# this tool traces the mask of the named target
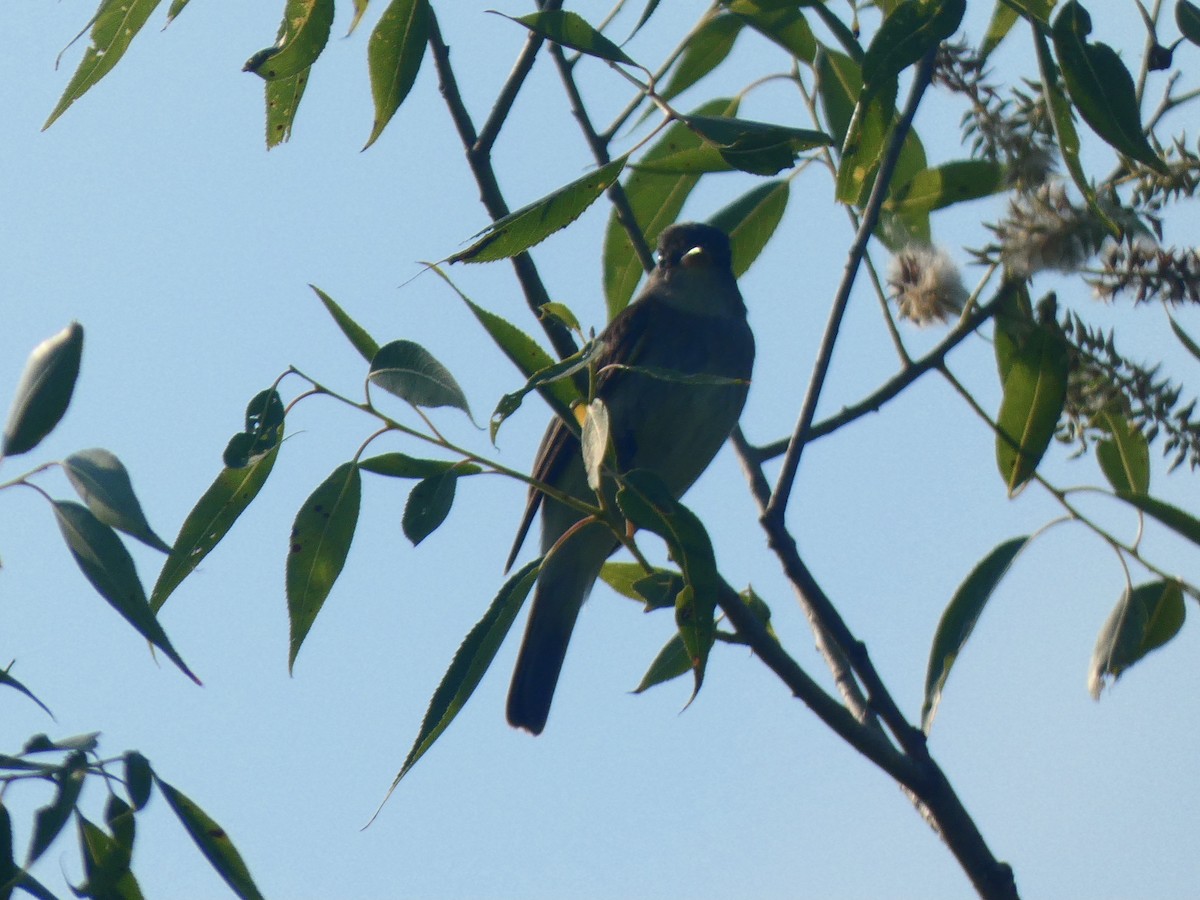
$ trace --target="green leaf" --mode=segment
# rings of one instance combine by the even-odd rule
[[[862,86],[861,66],[846,54],[821,46],[816,53],[814,67],[816,93],[820,101],[826,126],[838,145],[844,143]]]
[[[67,501],[54,501],[53,507],[63,538],[76,562],[96,591],[145,638],[164,653],[181,671],[198,684],[199,680],[189,669],[174,649],[150,607],[128,551],[112,529],[98,520],[85,506]]]
[[[471,413],[464,393],[448,370],[420,345],[408,340],[397,340],[382,346],[372,359],[368,378],[371,383],[417,407],[434,408],[448,406],[462,410],[470,417]]]
[[[124,755],[125,785],[131,803],[134,809],[139,810],[143,809],[149,801],[151,791],[153,774],[149,761],[139,751],[127,751]]]
[[[364,149],[372,145],[380,135],[413,87],[425,54],[429,30],[429,0],[392,0],[373,31],[368,42],[368,64],[375,115],[372,130]]]
[[[379,351],[379,344],[370,334],[351,317],[326,293],[315,285],[309,284],[342,332],[362,357],[369,363]]]
[[[324,482],[315,489],[297,513],[291,532],[286,568],[286,588],[290,625],[289,672],[293,666],[300,648],[344,565],[356,528],[361,500],[361,475],[355,462],[339,465]]]
[[[1069,359],[1065,341],[1057,331],[1048,326],[1041,326],[1030,335],[1027,343],[1016,349],[1003,385],[1003,397],[997,419],[999,430],[996,441],[997,464],[1010,496],[1014,496],[1033,475],[1051,441],[1065,401],[1069,368]]]
[[[993,549],[971,572],[958,588],[943,613],[935,632],[927,668],[921,718],[923,732],[929,733],[950,671],[998,584],[1010,567],[1015,558],[1030,540],[1029,535],[1009,540]]]
[[[433,267],[435,272],[447,282],[463,301],[494,342],[525,377],[530,378],[537,372],[555,364],[555,360],[530,336],[503,318],[481,307],[464,294],[439,268]],[[558,379],[544,385],[545,392],[549,394],[548,402],[563,414],[569,411],[571,404],[579,398],[579,393],[570,379]]]
[[[280,446],[279,442],[244,468],[225,468],[197,502],[186,518],[151,593],[150,603],[152,610],[159,610],[176,588],[208,555],[258,494],[275,464]],[[282,435],[282,426],[276,430]]]
[[[490,438],[494,444],[500,427],[521,405],[524,399],[531,391],[539,389],[556,381],[568,379],[591,364],[604,350],[604,342],[593,340],[588,342],[576,353],[533,374],[519,390],[504,395],[498,403],[490,418],[489,427]],[[569,409],[559,414],[573,421],[573,415]]]
[[[30,354],[15,393],[0,445],[0,458],[24,453],[34,448],[58,424],[68,407],[79,372],[83,342],[83,327],[73,321],[66,328],[42,342]]]
[[[1136,493],[1117,489],[1116,497],[1132,505],[1195,544],[1200,545],[1200,521],[1183,510],[1143,493]]]
[[[1115,51],[1106,44],[1086,40],[1092,29],[1091,18],[1079,3],[1072,0],[1063,6],[1053,24],[1052,37],[1066,88],[1080,115],[1096,134],[1120,152],[1163,174],[1167,174],[1167,167],[1150,145],[1142,129],[1139,107],[1133,79]]]
[[[1183,625],[1186,613],[1182,591],[1178,583],[1171,581],[1155,581],[1125,590],[1121,599],[1101,629],[1089,668],[1088,686],[1093,698],[1097,700],[1109,677],[1114,683],[1124,671],[1173,638]]]
[[[649,169],[635,169],[626,180],[623,187],[637,225],[651,247],[662,230],[677,220],[687,198],[699,180],[698,174],[658,174]],[[645,272],[628,234],[614,209],[609,218],[603,251],[603,280],[607,313],[610,320],[628,304]],[[638,166],[651,167],[660,161],[699,150],[726,166],[717,149],[681,122],[676,121],[664,130],[661,136],[639,161]],[[737,111],[738,101],[732,99],[715,99],[696,109],[693,115],[731,115]]]
[[[1180,342],[1197,361],[1200,361],[1200,347],[1178,324],[1174,318],[1169,317],[1169,321],[1172,329]]]
[[[243,71],[252,72],[267,80],[290,78],[309,68],[317,59],[328,41],[334,14],[334,0],[287,0],[276,43],[272,46],[254,54],[243,66]]]
[[[542,561],[541,557],[525,565],[506,581],[480,620],[466,636],[432,697],[415,741],[388,791],[389,797],[401,780],[441,735],[465,705],[488,669],[534,583]]]
[[[781,220],[789,199],[790,182],[786,180],[774,180],[761,183],[720,210],[710,218],[709,223],[726,233],[730,239],[732,251],[732,267],[735,277],[740,278],[751,266],[775,232]]]
[[[1105,412],[1100,415],[1096,423],[1108,433],[1109,437],[1099,441],[1096,446],[1097,459],[1105,476],[1114,490],[1142,494],[1148,493],[1150,478],[1149,455],[1149,445],[1143,434],[1129,423],[1125,417],[1115,413]]]
[[[582,327],[578,319],[570,308],[565,304],[552,301],[541,304],[538,308],[538,317],[542,319],[549,318],[557,321],[568,329],[578,334],[582,334]]]
[[[1003,0],[997,0],[994,9],[983,39],[980,45],[980,58],[985,61],[1008,34],[1020,15],[1017,9],[1009,5]]]
[[[27,854],[26,869],[39,858],[49,847],[61,832],[69,817],[81,792],[87,769],[86,757],[82,751],[74,751],[68,755],[62,766],[55,771],[53,779],[56,791],[54,799],[46,806],[39,808],[35,815],[34,827]]]
[[[79,840],[86,879],[85,885],[79,889],[80,895],[117,900],[142,900],[143,895],[135,877],[129,868],[130,856],[129,850],[77,811],[76,817],[79,833]]]
[[[676,632],[667,642],[657,655],[633,692],[639,694],[654,686],[684,675],[692,669],[691,659],[686,645],[680,633]]]
[[[896,5],[885,17],[867,49],[862,64],[865,94],[871,95],[894,79],[902,71],[919,60],[930,50],[954,34],[962,20],[966,6],[965,0],[912,0]]]
[[[947,163],[920,171],[906,183],[896,180],[897,187],[885,203],[885,209],[901,213],[934,211],[954,204],[993,195],[1003,189],[1003,167],[995,162],[984,160],[961,160]]]
[[[895,119],[894,93],[879,91],[869,95],[864,92],[859,95],[842,144],[836,182],[836,198],[841,202],[861,207],[865,203],[873,186]]]
[[[728,5],[729,10],[763,35],[799,59],[812,64],[817,52],[817,43],[810,26],[795,4],[780,4],[767,0],[733,0]]]
[[[359,469],[386,476],[402,478],[425,479],[439,476],[453,469],[458,476],[477,474],[483,470],[477,464],[450,461],[415,458],[399,452],[390,452],[359,461]]]
[[[626,154],[542,198],[498,220],[477,235],[482,237],[465,250],[450,257],[449,262],[487,262],[517,256],[573,222],[616,181],[629,158]]]
[[[672,70],[669,80],[659,93],[663,99],[670,100],[707,75],[728,57],[743,26],[742,20],[734,15],[720,14],[708,19],[690,36],[678,61]]]
[[[126,533],[153,548],[168,554],[171,549],[151,528],[134,493],[128,472],[115,455],[106,450],[97,448],[77,452],[67,457],[63,462],[64,471],[78,494],[95,516],[103,523]]]
[[[518,17],[502,16],[525,26],[535,33],[560,45],[600,59],[631,65],[637,65],[618,46],[599,32],[577,13],[560,10],[549,10]]]
[[[102,0],[91,23],[91,42],[63,94],[42,128],[43,132],[60,117],[70,105],[82,96],[111,70],[123,56],[133,40],[161,0]]]
[[[694,675],[693,699],[701,686],[715,632],[714,616],[719,580],[710,540],[700,520],[673,497],[661,479],[647,470],[635,470],[624,475],[616,500],[629,522],[661,536],[668,544],[672,558],[681,568],[685,583],[675,601],[677,627],[688,652]]]
[[[190,0],[173,0],[169,8],[166,23],[163,28],[170,25],[186,6]]]
[[[1200,7],[1188,0],[1177,0],[1175,15],[1177,25],[1182,35],[1193,44],[1200,46]]]
[[[309,79],[310,70],[306,69],[290,77],[271,80],[265,83],[266,126],[266,142],[268,150],[289,140],[297,111]]]
[[[244,861],[223,828],[189,798],[171,785],[155,776],[155,781],[164,798],[215,871],[221,876],[237,896],[246,900],[261,900],[262,896],[254,882]]]
[[[603,581],[621,595],[644,604],[647,612],[655,609],[673,607],[676,597],[685,585],[681,573],[669,569],[655,568],[648,574],[640,563],[616,563],[608,562],[602,568],[600,576]]]
[[[1051,12],[1058,0],[1001,0],[1001,2],[1016,8],[1029,20],[1038,22],[1044,25],[1049,25]]]
[[[456,490],[457,472],[451,469],[419,481],[411,491],[403,513],[402,528],[407,538],[416,546],[443,523],[451,510]]]
[[[794,165],[796,158],[802,151],[832,144],[833,138],[821,131],[792,128],[773,124],[733,118],[691,115],[683,117],[683,122],[705,141],[715,146],[723,159],[737,169],[754,174],[769,176]]]

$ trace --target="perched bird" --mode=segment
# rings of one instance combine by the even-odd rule
[[[755,353],[745,307],[732,271],[730,242],[723,232],[705,224],[685,223],[667,227],[658,240],[657,264],[640,296],[613,319],[599,337],[605,345],[595,366],[599,372],[595,392],[609,412],[611,442],[618,471],[648,469],[660,477],[675,496],[680,497],[703,472],[735,426],[745,402]],[[604,563],[620,544],[608,526],[592,522],[573,534],[543,562],[508,698],[507,713],[509,723],[538,735],[543,730],[576,618]],[[556,417],[542,438],[532,477],[594,505],[596,494],[589,489],[578,438]],[[511,566],[540,503],[542,507],[542,551],[545,555],[584,515],[533,488],[507,565]],[[622,365],[730,378],[730,382],[688,383],[610,367]]]

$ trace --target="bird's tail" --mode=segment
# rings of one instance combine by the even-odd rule
[[[539,734],[544,728],[572,632],[581,607],[597,577],[604,562],[617,546],[611,532],[604,526],[593,524],[584,527],[546,557],[539,575],[530,615],[516,664],[507,703],[507,718],[511,725]]]

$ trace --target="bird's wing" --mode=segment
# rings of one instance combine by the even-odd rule
[[[577,440],[559,416],[555,416],[547,429],[538,450],[532,473],[533,478],[544,483],[553,484],[562,467],[569,461],[572,452],[579,452],[571,446]],[[530,486],[526,507],[504,570],[508,572],[521,548],[544,495],[536,486]]]

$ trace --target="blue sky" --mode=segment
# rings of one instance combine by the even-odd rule
[[[535,740],[506,726],[502,707],[518,637],[512,635],[469,706],[364,831],[413,740],[430,695],[457,646],[494,594],[525,492],[500,478],[471,478],[445,526],[414,550],[399,531],[405,486],[366,476],[362,520],[346,567],[288,677],[283,568],[289,527],[298,505],[372,430],[371,423],[322,399],[300,404],[270,483],[223,544],[165,605],[161,620],[204,688],[159,663],[74,569],[45,503],[31,490],[0,493],[3,623],[0,658],[56,712],[56,723],[14,694],[6,695],[4,751],[38,730],[61,736],[101,729],[106,754],[135,748],[226,827],[267,897],[966,897],[969,883],[896,787],[832,736],[745,651],[718,646],[703,693],[687,711],[684,682],[630,695],[673,624],[599,588],[582,615],[546,733]],[[268,154],[262,145],[262,82],[238,71],[247,56],[273,40],[282,4],[195,2],[163,33],[154,19],[113,73],[45,133],[39,132],[82,48],[54,58],[94,11],[87,3],[4,4],[0,149],[0,405],[5,405],[31,347],[75,318],[87,329],[82,376],[69,415],[34,454],[5,462],[0,478],[85,447],[104,446],[125,461],[153,526],[169,540],[215,473],[248,399],[291,364],[353,395],[365,369],[305,285],[319,284],[378,337],[418,340],[453,371],[479,414],[520,381],[455,296],[417,262],[449,256],[486,223],[427,61],[413,94],[376,146],[360,154],[372,121],[364,49],[380,0],[355,36],[333,39],[315,70],[291,143]],[[1094,637],[1121,592],[1120,566],[1080,527],[1058,527],[1034,544],[1006,579],[953,673],[930,743],[997,855],[1013,864],[1026,896],[1188,897],[1199,880],[1195,765],[1200,733],[1194,625],[1093,704],[1084,685]],[[1043,491],[1008,500],[995,470],[992,435],[932,377],[874,416],[806,451],[789,520],[803,552],[911,718],[918,717],[929,641],[946,600],[977,560],[1006,538],[1030,532],[1059,513]],[[744,426],[751,440],[769,441],[790,431],[852,232],[815,166],[795,180],[788,216],[757,266],[742,281],[760,352]],[[722,570],[733,584],[751,583],[771,604],[780,636],[808,671],[825,678],[806,626],[766,547],[735,459],[724,451],[688,499],[711,526]],[[582,174],[590,163],[545,61],[520,98],[495,154],[503,190],[515,208]],[[148,897],[226,897],[226,891],[157,797],[139,828],[135,868]],[[524,36],[511,22],[447,4],[441,20],[473,112],[481,119]],[[551,293],[596,327],[604,320],[598,260],[607,211],[600,204],[534,251]],[[821,410],[857,400],[896,369],[875,302],[864,290],[852,304]],[[450,272],[472,299],[533,331],[508,267],[502,263]],[[1135,357],[1164,355],[1181,378],[1195,375],[1156,311],[1144,311],[1126,342]],[[982,242],[996,207],[974,203],[934,224],[957,261]],[[498,457],[515,468],[529,465],[547,413],[532,401],[501,432]],[[978,339],[951,356],[952,367],[993,411],[999,402],[990,345]],[[932,160],[962,157],[954,110],[917,121]],[[753,185],[748,176],[723,176],[695,193],[686,214],[703,219]],[[1060,484],[1102,483],[1095,462],[1053,449],[1046,470]],[[81,877],[73,842],[54,848],[36,873],[52,888]],[[785,120],[801,115],[793,97],[764,90],[747,100],[746,117]],[[1196,579],[1196,550],[1150,528],[1154,556]],[[1194,478],[1155,471],[1157,493],[1183,508],[1200,509]],[[586,83],[601,110],[625,103],[624,83],[595,64]],[[1069,285],[1059,298],[1106,324],[1130,321]],[[487,436],[449,409],[434,417],[455,439],[486,449]],[[5,795],[19,829],[43,797],[19,786]],[[1098,37],[1118,45],[1137,29],[1134,16],[1098,23]],[[1093,512],[1129,537],[1134,518],[1097,497]],[[723,69],[740,85],[760,61],[746,53]],[[143,580],[152,582],[162,559],[134,547]],[[649,33],[631,51],[652,60],[663,49]],[[38,484],[68,498],[66,478],[51,471]],[[1001,52],[997,66],[1025,65],[1020,44]],[[1104,173],[1112,158],[1092,147],[1088,161]],[[939,334],[905,331],[917,350]]]

